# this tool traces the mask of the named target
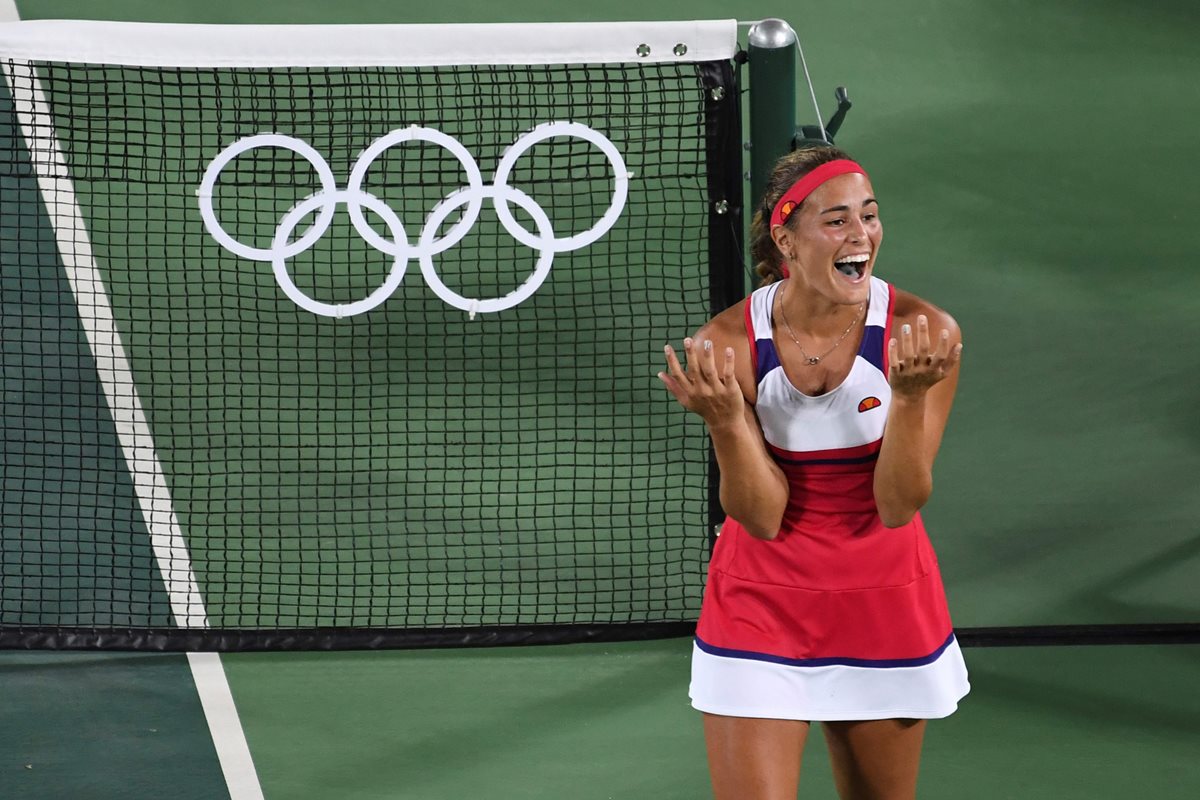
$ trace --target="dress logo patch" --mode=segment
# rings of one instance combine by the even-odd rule
[[[858,406],[858,412],[861,413],[878,407],[881,405],[881,401],[876,397],[872,396],[868,396],[861,401]]]

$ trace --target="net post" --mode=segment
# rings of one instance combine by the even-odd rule
[[[746,278],[743,266],[744,195],[743,162],[740,140],[742,115],[740,106],[739,73],[736,65],[728,60],[699,64],[699,72],[705,91],[707,166],[709,211],[708,220],[709,286],[710,312],[713,316],[743,300],[746,294]],[[720,475],[715,453],[710,444],[708,454],[708,504],[710,553],[716,542],[716,531],[725,518],[719,495]]]
[[[760,204],[775,161],[791,150],[795,132],[797,84],[796,77],[796,34],[787,22],[779,19],[765,19],[753,24],[748,33],[748,56],[750,87],[750,161],[751,203]]]

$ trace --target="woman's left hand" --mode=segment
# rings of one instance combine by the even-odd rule
[[[918,316],[915,340],[910,324],[904,324],[901,329],[899,339],[893,337],[888,343],[888,381],[894,393],[913,398],[923,395],[928,389],[942,380],[959,364],[963,343],[950,347],[950,330],[943,329],[938,338],[936,349],[930,343],[928,318],[923,314]]]

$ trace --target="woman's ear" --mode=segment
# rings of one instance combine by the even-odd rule
[[[777,248],[786,260],[791,257],[792,233],[783,225],[776,225],[771,228],[771,236]]]

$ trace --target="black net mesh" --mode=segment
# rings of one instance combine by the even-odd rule
[[[478,627],[635,624],[694,620],[698,609],[709,527],[708,450],[702,427],[676,406],[656,380],[662,344],[691,332],[710,314],[710,104],[698,64],[322,69],[177,69],[9,62],[0,98],[0,356],[3,360],[0,447],[0,629],[9,644],[55,633],[122,632],[123,645],[138,646],[138,631],[186,628],[257,632],[452,630]],[[392,146],[370,164],[360,186],[387,209],[359,202],[372,238],[353,224],[347,203],[318,198],[286,231],[283,218],[322,187],[314,165],[290,149],[268,145],[243,152],[221,170],[211,197],[215,215],[232,239],[265,252],[312,238],[276,263],[233,253],[204,225],[197,191],[213,158],[243,137],[275,132],[311,145],[343,190],[361,153],[380,136],[417,125],[454,138],[476,163],[486,192],[506,150],[536,126],[556,120],[583,124],[612,142],[630,173],[627,202],[612,228],[591,244],[554,253],[546,280],[523,303],[474,318],[433,291],[418,260],[384,250],[400,228],[411,246],[449,235],[469,205],[464,199],[426,232],[433,209],[468,183],[466,169],[446,147],[420,139]],[[591,229],[613,202],[615,166],[594,142],[557,135],[527,147],[506,181],[529,199],[508,204],[516,224],[533,233],[548,222],[557,241]],[[502,298],[522,285],[548,253],[514,239],[488,198],[458,242],[427,259],[448,292],[467,299]],[[373,310],[340,318],[312,312],[285,294],[278,271],[316,304],[342,306],[367,298],[395,274],[397,259],[407,264],[400,284]],[[191,590],[205,615],[180,619]],[[328,229],[306,238],[323,209],[329,208]]]

